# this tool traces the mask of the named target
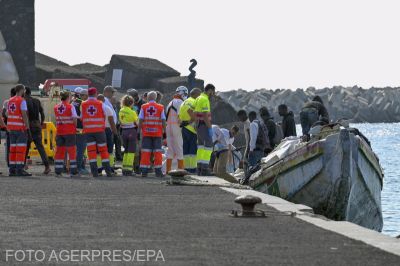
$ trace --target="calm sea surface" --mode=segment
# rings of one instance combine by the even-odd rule
[[[395,236],[400,235],[400,123],[381,123],[377,124],[354,124],[351,126],[358,128],[371,142],[372,147],[374,151],[379,157],[381,165],[384,170],[384,182],[381,196],[384,222],[383,233],[388,235]]]

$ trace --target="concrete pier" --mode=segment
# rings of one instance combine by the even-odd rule
[[[9,250],[42,250],[47,257],[44,261],[35,265],[213,265],[400,265],[400,256],[396,255],[396,245],[400,248],[400,241],[384,236],[379,241],[393,241],[394,249],[386,251],[363,242],[314,224],[312,218],[324,222],[330,222],[311,215],[300,215],[308,212],[307,207],[291,204],[274,197],[267,198],[268,204],[260,204],[256,207],[267,212],[267,218],[234,218],[230,216],[231,209],[241,209],[234,201],[236,195],[258,192],[232,189],[222,189],[218,187],[172,186],[164,184],[167,179],[145,178],[120,178],[112,181],[94,180],[72,180],[64,178],[47,177],[37,174],[31,178],[20,178],[0,177],[0,264],[20,264]],[[133,262],[102,260],[98,258],[94,262],[82,261],[60,261],[56,263],[55,259],[48,261],[51,252],[62,250],[123,250],[138,251],[162,252],[156,262],[155,257],[135,257]],[[35,173],[42,171],[42,167],[35,166],[29,170]],[[208,182],[223,183],[220,179],[210,177]],[[294,218],[280,209],[298,213]],[[30,265],[34,263],[26,260],[20,265]]]

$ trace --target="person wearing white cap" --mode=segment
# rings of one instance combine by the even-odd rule
[[[74,91],[75,95],[79,96],[82,90],[82,88],[80,87],[78,87],[74,89]]]
[[[188,89],[184,86],[179,86],[176,90],[173,100],[168,104],[166,111],[166,118],[167,124],[166,129],[167,147],[168,145],[167,155],[166,172],[171,171],[173,158],[178,161],[178,169],[184,169],[183,152],[183,141],[179,118],[178,116],[180,108],[183,102],[187,98],[188,94]]]

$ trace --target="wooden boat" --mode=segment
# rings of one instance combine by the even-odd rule
[[[249,185],[256,190],[283,198],[294,203],[304,204],[313,208],[314,213],[323,215],[330,219],[337,220],[345,220],[381,232],[383,224],[381,202],[381,193],[383,182],[383,172],[378,159],[372,150],[366,138],[355,129],[345,128],[336,125],[325,127],[307,143],[302,143],[297,139],[296,144],[287,145],[288,141],[284,141],[270,154],[262,160],[261,169],[252,175],[249,180]]]

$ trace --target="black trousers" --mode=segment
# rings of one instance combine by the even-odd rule
[[[43,163],[47,168],[49,165],[48,157],[47,156],[44,147],[42,143],[42,130],[41,128],[33,127],[31,129],[30,127],[31,134],[31,138],[28,137],[27,146],[27,151],[25,159],[25,161],[28,155],[31,143],[34,142],[35,145],[39,153]],[[26,165],[26,160],[25,163]]]
[[[121,148],[122,144],[121,137],[122,136],[118,135],[113,134],[115,149],[115,159],[119,161],[122,161],[122,150]]]

